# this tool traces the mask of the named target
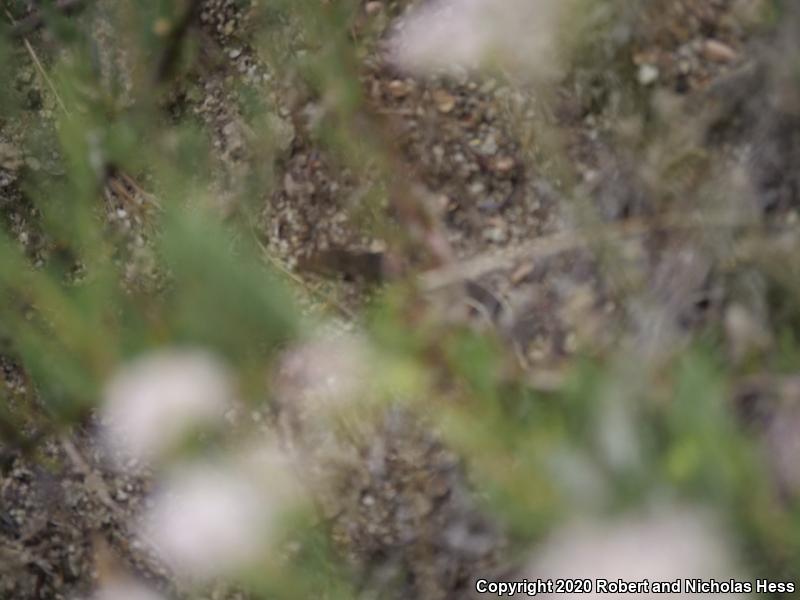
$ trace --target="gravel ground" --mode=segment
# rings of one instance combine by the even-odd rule
[[[523,366],[535,372],[557,369],[579,348],[603,349],[619,341],[620,323],[631,323],[641,332],[657,305],[680,333],[725,314],[725,270],[694,236],[658,230],[623,243],[620,260],[628,274],[653,285],[634,285],[636,301],[620,305],[632,282],[615,278],[599,250],[570,242],[581,221],[541,155],[548,149],[537,137],[538,107],[529,93],[493,77],[412,78],[389,66],[379,52],[380,33],[398,21],[407,3],[367,2],[361,23],[377,40],[361,66],[362,88],[368,107],[397,141],[401,160],[429,210],[440,220],[455,262],[422,275],[432,296],[456,288],[461,301],[452,310],[456,318],[494,328],[515,350]],[[311,289],[334,293],[348,315],[357,314],[369,285],[382,278],[387,239],[355,216],[375,186],[369,175],[339,164],[311,132],[311,124],[323,107],[262,61],[248,42],[248,16],[234,0],[207,0],[201,10],[202,51],[199,63],[172,98],[175,116],[197,118],[212,139],[216,164],[216,194],[223,212],[235,209],[229,201],[253,172],[266,167],[272,184],[261,206],[262,240],[280,263]],[[473,506],[459,460],[430,433],[406,415],[390,412],[376,425],[372,441],[350,451],[369,460],[336,466],[343,492],[330,498],[335,541],[375,591],[396,572],[412,573],[395,597],[461,598],[472,573],[501,568],[502,534]],[[20,455],[7,458],[0,484],[0,595],[10,598],[67,598],[90,592],[96,580],[99,556],[110,551],[126,569],[177,595],[171,576],[127,532],[148,497],[148,472],[116,473],[105,464],[88,430],[47,441],[40,462]],[[746,2],[678,0],[661,3],[628,24],[633,41],[624,58],[633,75],[629,84],[644,94],[662,93],[669,106],[707,107],[719,124],[699,147],[718,153],[725,165],[742,166],[754,181],[759,208],[777,222],[796,220],[800,187],[794,179],[800,157],[797,140],[782,134],[787,117],[765,110],[761,100],[735,102],[725,89],[742,90],[772,76],[758,66],[765,50],[749,41],[751,13]],[[629,123],[620,123],[613,102],[602,101],[604,78],[588,70],[564,81],[554,125],[566,144],[575,176],[607,225],[628,218],[646,219],[662,207],[641,167],[648,150],[614,143]],[[37,214],[18,187],[21,172],[59,172],[58,157],[45,165],[21,151],[26,133],[50,125],[57,107],[30,68],[13,84],[27,90],[30,104],[19,120],[0,120],[0,211],[5,224],[38,261],[56,249],[36,229]],[[107,222],[126,243],[131,284],[159,287],[148,258],[147,214],[152,200],[124,177],[107,191]],[[264,167],[259,147],[251,139],[242,110],[243,89],[265,94],[275,110],[267,116],[276,135],[273,164]],[[27,394],[14,364],[4,363],[4,385],[17,398]],[[695,184],[692,165],[677,178],[676,195]],[[771,151],[756,157],[747,153],[752,139]],[[220,589],[214,597],[237,597]]]

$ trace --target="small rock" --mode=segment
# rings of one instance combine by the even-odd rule
[[[372,16],[380,12],[383,7],[381,2],[377,1],[371,1],[366,3],[365,7],[365,11],[368,15]]]
[[[515,162],[513,158],[508,156],[498,156],[493,162],[493,167],[495,171],[502,173],[506,173],[511,171],[515,167]]]
[[[497,142],[494,134],[489,134],[480,146],[479,151],[482,155],[487,156],[492,156],[497,152],[498,148]]]
[[[511,282],[515,285],[517,285],[526,279],[530,275],[534,272],[535,268],[535,264],[532,262],[524,262],[515,268],[511,275]]]
[[[24,83],[29,83],[33,81],[35,77],[35,73],[33,69],[22,69],[19,74],[20,80]]]
[[[500,227],[489,227],[483,231],[483,235],[484,239],[490,242],[499,244],[504,243],[507,239],[507,234],[506,230]]]
[[[224,136],[229,137],[236,133],[237,129],[236,122],[231,121],[224,125],[222,132]]]
[[[444,213],[449,211],[454,205],[449,197],[445,194],[439,194],[435,199],[436,206],[440,212]]]
[[[0,142],[0,166],[9,170],[14,171],[20,168],[23,163],[20,153],[14,146],[6,143]]]
[[[641,85],[646,86],[654,84],[658,79],[660,74],[658,68],[653,65],[645,63],[639,67],[638,76],[638,80]]]
[[[446,90],[441,89],[433,91],[433,99],[439,111],[446,114],[452,111],[456,103],[456,98]]]
[[[706,58],[715,62],[726,63],[734,61],[738,55],[734,49],[724,43],[714,39],[707,39],[703,47],[703,53]]]
[[[468,189],[469,193],[474,196],[480,196],[485,192],[486,188],[483,182],[478,181],[471,184]]]
[[[388,85],[389,90],[393,97],[398,98],[402,98],[408,95],[410,91],[410,87],[405,81],[401,80],[394,80]]]
[[[33,171],[39,171],[41,168],[41,164],[39,160],[34,157],[30,156],[25,159],[25,163],[27,167]]]
[[[502,218],[496,217],[489,220],[491,224],[490,226],[483,230],[482,234],[484,239],[490,242],[501,244],[508,240],[508,227],[506,222]]]
[[[296,134],[294,127],[290,119],[282,118],[272,113],[268,118],[269,129],[272,134],[276,148],[282,152],[287,151],[291,146]]]

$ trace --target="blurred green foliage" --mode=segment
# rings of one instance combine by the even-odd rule
[[[42,127],[28,150],[52,168],[25,171],[21,187],[50,250],[35,260],[6,231],[0,232],[0,335],[5,353],[20,364],[40,406],[34,417],[65,428],[80,422],[99,401],[104,382],[120,362],[153,348],[171,345],[201,345],[215,350],[236,366],[252,401],[268,396],[262,373],[278,349],[309,331],[286,279],[270,270],[252,233],[260,188],[269,178],[255,180],[237,200],[243,208],[236,218],[224,218],[209,197],[211,162],[207,137],[190,118],[177,123],[163,110],[170,83],[181,76],[181,66],[165,82],[156,83],[154,67],[170,42],[153,30],[156,21],[178,22],[189,4],[163,1],[120,7],[118,18],[126,18],[127,32],[116,41],[135,59],[133,105],[121,101],[122,85],[107,85],[92,59],[92,32],[48,12],[48,30],[67,51],[49,61],[42,86],[55,113],[53,129]],[[424,413],[465,458],[477,496],[508,530],[514,549],[522,553],[561,522],[576,514],[610,515],[666,498],[681,498],[713,506],[735,529],[756,576],[796,577],[800,563],[800,511],[796,500],[780,498],[762,464],[759,444],[735,422],[730,397],[737,371],[720,359],[720,343],[700,344],[656,367],[628,355],[576,358],[558,389],[536,389],[498,338],[427,320],[414,285],[402,281],[381,292],[375,300],[365,329],[386,360],[384,392]],[[377,164],[376,191],[384,191],[391,161],[383,155],[381,139],[358,118],[363,105],[358,75],[357,51],[348,34],[357,2],[296,1],[265,3],[254,43],[275,66],[300,78],[310,94],[328,98],[330,111],[316,135],[338,159],[365,172]],[[286,573],[277,568],[245,579],[265,597],[353,598],[352,585],[323,530],[298,518],[292,529],[308,539]],[[160,205],[147,208],[145,229],[153,242],[152,286],[124,284],[127,246],[104,222],[103,190],[111,176],[123,172],[139,179]],[[774,290],[781,347],[770,359],[782,372],[797,370],[798,277],[780,272]],[[625,95],[633,74],[615,72],[599,83],[596,48],[589,39],[577,56],[588,104],[611,101],[590,88],[623,90],[623,112],[643,101],[638,92]],[[32,60],[21,43],[0,36],[0,81],[15,81],[15,71]],[[0,85],[0,125],[20,118],[24,102],[13,85]],[[245,98],[252,125],[265,140],[270,138],[265,101],[253,92]],[[619,16],[614,12],[594,15],[601,30]],[[23,2],[10,2],[9,11],[18,18],[24,14]],[[620,10],[631,10],[627,3],[606,2]],[[618,46],[606,50],[615,61]]]

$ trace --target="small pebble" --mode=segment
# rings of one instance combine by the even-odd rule
[[[365,7],[365,11],[368,15],[372,16],[378,13],[382,10],[382,3],[378,1],[371,1],[366,3]]]
[[[497,142],[494,134],[490,134],[483,142],[480,147],[479,150],[480,153],[485,156],[489,156],[493,155],[497,152],[498,148]]]
[[[734,61],[738,55],[734,49],[724,43],[714,39],[710,39],[705,42],[703,49],[703,53],[706,58],[713,61],[721,63],[726,63]]]
[[[643,64],[639,67],[638,76],[638,80],[641,85],[646,86],[654,84],[658,79],[660,74],[658,68],[650,64]]]
[[[433,92],[433,99],[439,111],[446,114],[450,112],[455,108],[456,100],[454,96],[445,90],[440,89]]]
[[[515,162],[513,158],[508,156],[498,156],[493,162],[493,166],[495,171],[502,173],[506,173],[511,171],[515,167]]]
[[[401,80],[393,80],[389,85],[389,90],[393,97],[398,98],[402,98],[408,95],[410,91],[410,87],[405,81]]]

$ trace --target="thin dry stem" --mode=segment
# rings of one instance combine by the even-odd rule
[[[38,73],[52,93],[56,101],[65,114],[69,116],[70,112],[57,90],[53,82],[47,74],[45,69],[33,47],[27,37],[23,36],[23,43]],[[8,9],[4,1],[4,10],[12,26],[16,26],[17,23]]]
[[[720,228],[747,227],[756,225],[728,216],[704,216],[694,219],[684,216],[669,215],[651,219],[631,219],[626,221],[595,226],[590,230],[575,230],[542,237],[532,241],[507,248],[497,253],[479,256],[422,273],[418,279],[423,292],[432,292],[471,279],[475,279],[497,270],[512,268],[516,262],[522,259],[532,260],[547,258],[572,250],[599,243],[608,243],[665,229],[698,229],[706,227]]]

